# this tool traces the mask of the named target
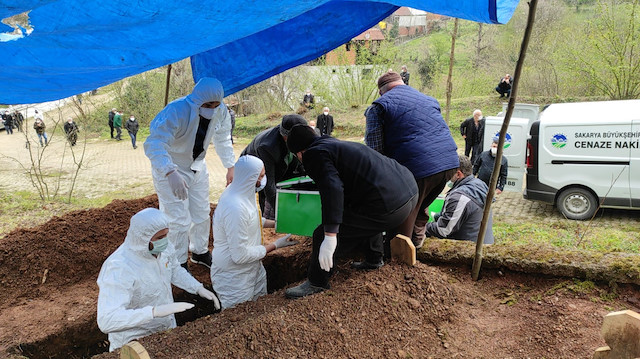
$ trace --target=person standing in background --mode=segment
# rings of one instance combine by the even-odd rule
[[[400,75],[405,85],[409,85],[410,75],[410,74],[407,70],[407,68],[404,64],[401,68],[401,70]]]
[[[460,132],[465,142],[465,156],[469,157],[469,153],[471,153],[471,162],[473,165],[482,151],[485,125],[485,119],[482,114],[481,110],[477,109],[473,112],[473,116],[464,120],[460,126]]]
[[[114,127],[116,131],[116,135],[115,138],[118,142],[119,141],[121,140],[121,136],[122,130],[121,132],[122,124],[122,116],[123,112],[121,111],[117,111],[114,117],[113,124]]]
[[[334,126],[334,122],[333,117],[329,114],[329,110],[328,106],[323,108],[323,113],[317,116],[317,121],[316,123],[321,135],[327,135],[331,136]]]
[[[125,122],[124,128],[127,130],[132,142],[133,149],[137,149],[136,141],[137,133],[139,129],[139,124],[137,120],[134,115],[131,115],[128,121]]]
[[[110,112],[108,114],[109,117],[108,124],[110,128],[110,134],[112,139],[114,139],[114,124],[113,126],[114,117],[117,111],[116,108],[112,108]]]

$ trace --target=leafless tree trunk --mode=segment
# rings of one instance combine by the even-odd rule
[[[455,43],[457,36],[458,24],[459,20],[457,17],[454,22],[454,28],[452,34],[451,49],[449,63],[449,70],[447,80],[446,103],[446,116],[445,120],[448,125],[449,123],[450,104],[452,93],[452,74],[454,62]]]
[[[474,61],[473,66],[474,69],[479,67],[481,62],[481,53],[486,47],[487,46],[482,46],[482,41],[484,33],[483,32],[483,23],[478,23],[478,28],[476,45],[475,52],[475,57]]]

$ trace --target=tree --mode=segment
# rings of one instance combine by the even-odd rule
[[[640,35],[640,0],[622,2],[618,0],[604,0],[598,2],[595,18],[587,23],[584,29],[583,36],[586,41],[582,46],[578,46],[568,51],[571,60],[569,66],[577,78],[581,78],[598,91],[612,99],[632,99],[640,97]]]
[[[452,77],[454,61],[454,57],[455,45],[458,29],[458,23],[459,19],[457,17],[454,22],[454,28],[452,32],[451,39],[451,51],[449,61],[449,70],[447,80],[446,103],[446,115],[445,120],[448,125],[449,123],[449,118],[450,106],[452,91]]]

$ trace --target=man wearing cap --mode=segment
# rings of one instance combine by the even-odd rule
[[[161,209],[169,220],[169,240],[176,249],[176,257],[182,266],[187,267],[188,251],[192,252],[191,262],[211,267],[211,254],[208,249],[210,228],[209,175],[205,160],[207,149],[212,141],[223,166],[227,168],[226,181],[227,185],[232,181],[235,158],[230,137],[231,122],[229,113],[222,102],[224,95],[222,84],[215,78],[202,78],[195,86],[191,94],[169,103],[153,120],[150,125],[150,134],[144,144],[145,153],[151,162],[153,179]]]
[[[322,205],[322,223],[314,231],[307,281],[298,286],[287,289],[285,295],[290,298],[299,298],[322,291],[329,288],[329,279],[334,269],[334,254],[336,250],[340,254],[359,248],[364,250],[365,260],[361,262],[353,262],[352,267],[358,269],[377,269],[383,265],[383,231],[391,231],[403,222],[416,205],[418,188],[409,170],[394,160],[384,156],[359,143],[343,141],[327,136],[318,137],[311,127],[303,125],[296,125],[292,129],[287,140],[288,149],[294,153],[303,164],[308,174],[318,186]]]
[[[295,155],[289,152],[286,145],[286,142],[289,132],[294,125],[301,124],[307,125],[307,121],[301,116],[296,114],[290,114],[283,117],[281,124],[266,130],[257,135],[243,151],[241,155],[252,155],[261,159],[264,164],[267,181],[266,187],[259,192],[259,200],[262,212],[264,218],[271,219],[275,219],[276,189],[276,183],[280,182],[287,179],[300,176],[304,174],[304,170]]]
[[[411,171],[418,186],[418,203],[396,232],[410,237],[417,249],[422,246],[425,236],[425,226],[429,218],[425,210],[441,192],[447,182],[454,174],[459,165],[457,147],[452,137],[448,126],[443,120],[437,100],[405,85],[399,73],[389,72],[382,75],[377,81],[380,95],[366,111],[366,126],[365,143],[371,148],[396,160]]]

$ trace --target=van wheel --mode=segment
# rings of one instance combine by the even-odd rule
[[[557,199],[557,208],[569,219],[581,220],[590,219],[596,211],[598,207],[598,202],[595,196],[589,191],[585,189],[577,187],[564,189]]]

